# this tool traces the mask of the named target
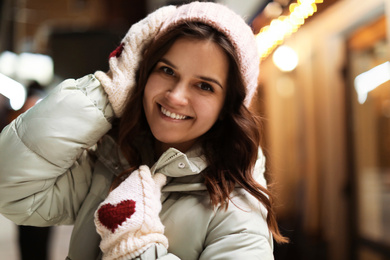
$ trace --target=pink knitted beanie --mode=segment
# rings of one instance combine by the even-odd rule
[[[158,37],[174,27],[187,22],[200,22],[210,26],[224,34],[231,43],[237,54],[239,64],[238,65],[247,90],[247,94],[244,102],[248,107],[256,90],[259,71],[260,60],[256,45],[254,34],[251,29],[241,17],[224,5],[210,2],[193,2],[179,7],[169,6],[163,7],[150,14],[138,23],[132,26],[122,41],[120,46],[111,54],[109,59],[110,71],[106,73],[99,71],[94,74],[99,79],[103,86],[113,107],[115,114],[119,117],[122,115],[128,93],[135,85],[135,75],[141,60],[142,52],[149,45],[153,38]]]
[[[257,87],[259,72],[260,60],[254,35],[251,29],[241,17],[230,9],[223,5],[210,2],[192,2],[192,3],[178,7],[176,12],[164,22],[157,36],[162,34],[175,26],[189,22],[200,22],[212,27],[225,35],[232,44],[238,56],[239,68],[246,85],[247,93],[244,105],[249,106]]]

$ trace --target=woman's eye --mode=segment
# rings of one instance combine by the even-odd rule
[[[159,69],[164,73],[168,75],[174,75],[174,72],[171,68],[164,66]]]
[[[213,87],[209,84],[204,82],[202,82],[198,84],[198,87],[203,90],[208,91],[214,92],[214,91]]]

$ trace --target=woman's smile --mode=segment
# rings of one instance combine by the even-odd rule
[[[161,112],[163,115],[172,119],[182,120],[190,118],[188,116],[182,115],[172,112],[168,110],[162,106],[161,107]]]

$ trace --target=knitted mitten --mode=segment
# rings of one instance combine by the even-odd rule
[[[176,10],[176,6],[165,6],[150,14],[145,18],[132,26],[122,40],[120,46],[109,55],[109,65],[110,69],[108,73],[100,71],[95,72],[95,76],[101,83],[113,108],[115,115],[120,117],[122,114],[128,94],[135,85],[136,72],[142,57],[142,54],[145,48],[156,35],[164,21]]]
[[[159,217],[159,213],[161,209],[160,194],[161,196],[161,187],[166,183],[166,176],[160,173],[158,173],[152,178],[149,168],[146,166],[142,166],[135,171],[115,189],[109,195],[100,205],[95,213],[95,224],[98,232],[102,239],[100,245],[103,255],[103,259],[131,259],[140,255],[148,248],[154,244],[159,243],[168,248],[168,241],[164,234],[164,227]]]

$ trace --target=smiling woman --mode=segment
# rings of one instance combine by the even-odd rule
[[[145,88],[143,100],[146,118],[152,133],[156,140],[156,150],[159,156],[171,146],[185,153],[196,141],[214,125],[219,116],[224,103],[226,91],[228,68],[228,60],[225,53],[215,42],[203,40],[195,40],[188,38],[179,38],[171,47],[149,76]]]
[[[268,190],[264,176],[265,159],[259,146],[260,135],[256,117],[247,109],[257,87],[259,63],[254,35],[244,20],[223,5],[208,2],[194,2],[179,7],[171,6],[160,8],[132,27],[119,46],[109,57],[110,70],[106,73],[100,71],[77,80],[67,80],[57,87],[53,93],[9,125],[0,135],[0,150],[0,212],[19,224],[44,226],[63,224],[74,224],[68,259],[273,259],[273,241],[287,242],[279,232],[273,209],[273,196]]]

